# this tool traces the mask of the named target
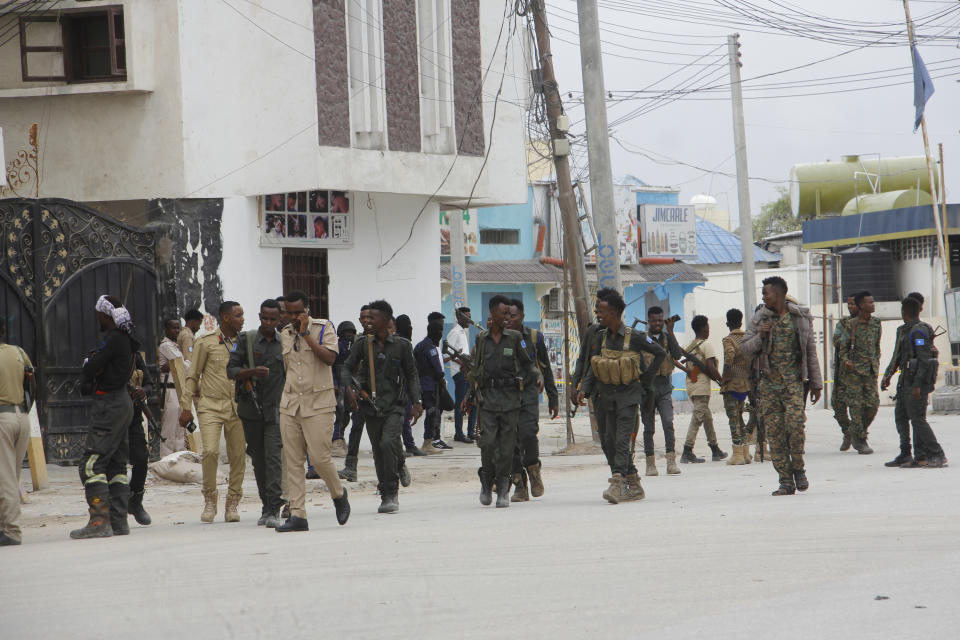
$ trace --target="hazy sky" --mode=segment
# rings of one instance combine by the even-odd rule
[[[910,52],[907,46],[868,46],[851,52],[853,48],[905,27],[903,7],[899,0],[753,0],[749,4],[734,0],[725,7],[713,0],[634,1],[600,0],[606,89],[616,98],[607,104],[610,122],[650,102],[646,100],[622,100],[626,92],[647,88],[670,89],[696,74],[688,86],[728,84],[726,35],[738,30],[741,35],[751,206],[755,216],[762,204],[776,198],[776,184],[763,179],[787,181],[792,164],[838,159],[845,154],[923,155],[921,132],[912,133],[914,114]],[[629,148],[638,148],[717,172],[736,173],[729,90],[694,95],[618,125],[613,134]],[[918,28],[918,34],[945,33],[954,38],[921,45],[919,50],[932,74],[936,91],[926,109],[932,152],[943,142],[949,201],[960,201],[960,89],[957,82],[960,65],[960,2],[912,1],[911,8],[915,22],[934,12],[954,11],[936,21],[940,28]],[[632,174],[649,184],[679,186],[683,204],[696,193],[709,193],[737,217],[736,179],[687,167],[657,163],[610,141],[614,175]],[[827,43],[786,33],[756,33],[756,22],[744,21],[739,27],[698,25],[690,22],[712,14],[732,14],[731,4],[781,12],[790,22],[813,19],[798,16],[796,10],[838,22],[838,26],[854,21],[889,24],[864,26],[858,34],[837,30],[832,36],[848,44]],[[584,132],[583,109],[579,104],[582,81],[576,31],[576,0],[547,0],[559,85],[576,135]],[[816,87],[750,89],[757,84],[810,80],[835,83]],[[833,60],[751,83],[749,78],[844,53]],[[831,91],[903,82],[896,86],[814,96],[766,98],[758,97]],[[720,64],[687,68],[652,61],[688,63],[709,52],[698,64]],[[858,82],[826,77],[868,73]],[[650,15],[653,10],[672,15],[672,19]],[[675,70],[677,74],[661,82],[657,81]],[[681,16],[677,11],[691,11],[695,15]]]

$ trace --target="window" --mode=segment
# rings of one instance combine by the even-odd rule
[[[453,153],[456,147],[454,134],[452,40],[450,0],[421,0],[418,5],[420,68],[421,119],[423,136],[422,151],[429,153]]]
[[[122,7],[109,7],[96,11],[69,12],[54,16],[21,17],[19,21],[22,77],[24,81],[64,81],[72,83],[87,82],[122,81],[127,79],[124,20]]]
[[[503,229],[489,228],[480,230],[480,244],[487,244],[514,245],[519,244],[519,229]]]
[[[329,318],[328,294],[329,280],[327,249],[295,249],[283,248],[282,253],[282,280],[284,292],[296,289],[302,291],[307,294],[311,316],[315,318]]]
[[[380,0],[352,0],[346,7],[347,15],[350,98],[350,111],[352,122],[354,147],[366,149],[384,149],[386,145],[385,113],[386,107],[384,90],[382,4]]]

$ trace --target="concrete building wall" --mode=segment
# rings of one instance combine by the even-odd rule
[[[468,258],[472,261],[528,260],[532,258],[534,254],[533,221],[533,187],[528,187],[528,197],[525,203],[499,207],[491,207],[478,210],[478,222],[481,233],[485,229],[517,229],[519,233],[519,239],[517,244],[498,244],[480,243],[477,257]]]

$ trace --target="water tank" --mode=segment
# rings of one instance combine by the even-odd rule
[[[876,302],[898,301],[896,281],[896,272],[893,252],[879,245],[872,244],[854,247],[840,252],[841,293],[845,297],[864,290],[870,291]]]
[[[841,213],[848,202],[859,195],[874,193],[871,183],[879,182],[878,192],[884,192],[918,188],[931,193],[926,162],[924,156],[886,158],[851,156],[845,156],[841,162],[828,162],[793,165],[790,175],[791,184],[790,191],[791,207],[794,215],[806,218]]]
[[[907,189],[874,194],[862,195],[849,201],[843,209],[842,215],[851,215],[919,206],[929,206],[933,203],[930,195],[927,191],[912,189]]]

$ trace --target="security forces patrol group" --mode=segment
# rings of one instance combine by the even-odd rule
[[[218,512],[217,469],[221,432],[225,438],[230,470],[223,520],[238,522],[246,454],[251,455],[262,511],[258,523],[279,532],[307,531],[303,465],[327,484],[339,525],[347,523],[351,508],[341,478],[356,480],[357,427],[366,426],[373,450],[382,514],[399,511],[398,489],[411,483],[403,452],[439,453],[439,408],[456,410],[457,441],[471,442],[476,435],[481,450],[480,503],[502,507],[545,494],[538,445],[539,393],[546,391],[551,418],[559,415],[558,396],[542,335],[523,325],[523,303],[498,294],[490,299],[488,321],[470,350],[466,331],[473,322],[468,308],[460,308],[441,357],[442,314],[430,314],[427,338],[416,347],[401,335],[390,304],[378,299],[361,309],[362,337],[348,321],[336,329],[330,320],[311,318],[305,293],[295,291],[260,304],[258,329],[245,332],[242,306],[228,301],[219,306],[219,329],[193,341],[203,314],[189,311],[181,331],[178,319],[166,322],[158,357],[165,397],[174,403],[164,414],[165,451],[182,448],[182,427],[192,428],[195,405],[202,445],[202,522],[212,523]],[[781,277],[763,281],[763,301],[743,331],[743,314],[735,308],[728,311],[722,374],[710,344],[706,317],[693,318],[694,341],[681,349],[672,330],[677,317],[665,318],[659,306],[647,309],[647,333],[623,325],[624,298],[611,288],[597,291],[596,322],[587,329],[571,382],[575,407],[590,402],[611,476],[602,497],[613,504],[643,499],[644,493],[634,461],[635,440],[642,422],[646,475],[658,475],[653,447],[655,415],[660,414],[669,476],[679,474],[674,443],[671,371],[684,370],[694,410],[680,462],[703,463],[692,451],[702,424],[715,462],[723,459],[708,406],[712,381],[720,385],[734,452],[726,464],[751,464],[750,443],[761,461],[766,447],[780,481],[775,497],[808,489],[803,457],[806,396],[816,404],[823,388],[809,310],[791,298]],[[139,412],[152,383],[141,358],[131,316],[115,296],[101,296],[94,307],[105,339],[83,364],[84,386],[92,398],[89,432],[79,470],[89,509],[89,522],[70,536],[79,539],[128,534],[127,513],[143,525],[151,522],[142,504],[147,452]],[[919,320],[923,297],[912,294],[904,299],[895,352],[880,384],[884,390],[899,370],[895,415],[902,451],[887,467],[942,467],[948,462],[925,418],[927,398],[937,377],[932,328]],[[844,437],[841,449],[870,454],[866,431],[877,412],[880,328],[869,291],[849,298],[850,316],[839,323],[834,338],[837,377],[833,408]],[[20,543],[16,463],[25,448],[23,394],[19,371],[28,372],[29,359],[0,343],[0,429],[16,445],[0,459],[0,544]],[[331,443],[344,436],[350,418],[354,422],[345,468],[338,472],[331,458]],[[170,363],[182,356],[189,369],[180,395],[171,394]],[[457,400],[444,402],[443,362],[446,358],[454,369]],[[424,452],[416,449],[406,429],[426,414]],[[128,457],[135,469],[127,480]]]

